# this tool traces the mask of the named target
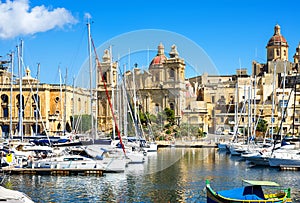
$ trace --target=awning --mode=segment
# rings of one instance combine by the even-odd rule
[[[255,185],[268,186],[277,186],[275,187],[281,186],[277,183],[272,181],[265,181],[249,180],[244,180],[242,181],[251,185]]]

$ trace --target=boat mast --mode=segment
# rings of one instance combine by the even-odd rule
[[[9,138],[11,138],[11,140],[13,136],[12,127],[12,107],[13,101],[12,103],[13,93],[12,95],[13,91],[13,76],[14,72],[13,74],[14,64],[14,55],[13,51],[10,55],[11,67],[11,79],[10,83],[11,81],[10,94],[10,125]]]
[[[126,97],[126,92],[125,85],[122,85],[123,89],[122,94],[123,92],[123,105],[124,109],[123,107],[124,111],[123,114],[124,118],[124,122],[123,126],[124,130],[123,128],[124,132],[123,130],[124,135],[128,136],[127,135],[128,128],[127,124],[128,125],[127,117],[128,109]],[[126,84],[127,80],[126,82],[126,66],[124,63],[124,69],[123,71],[124,75],[123,79],[123,83]]]
[[[94,130],[93,109],[93,98],[92,81],[92,56],[91,37],[90,26],[89,17],[88,19],[87,25],[88,35],[88,47],[89,61],[89,65],[90,81],[90,102],[91,120],[91,135],[94,141]]]
[[[272,139],[274,139],[274,119],[275,121],[274,116],[274,109],[275,103],[274,105],[275,100],[274,95],[275,97],[275,83],[276,71],[276,67],[277,63],[275,59],[274,63],[273,78],[272,91],[273,89],[272,94],[272,107],[271,122],[271,130],[272,128],[271,135]]]
[[[38,132],[38,124],[39,112],[37,111],[41,110],[39,108],[39,98],[38,94],[39,88],[38,90],[39,84],[39,79],[40,67],[40,63],[38,63],[37,78],[37,83],[36,98],[35,97],[36,101],[35,101],[37,106],[36,107],[35,111],[36,115],[35,114],[36,119],[35,134],[36,136]]]
[[[72,111],[72,131],[75,133],[74,129],[75,125],[74,113],[75,109],[74,111],[75,103],[75,78],[73,75],[73,86],[72,84],[73,88],[72,92],[73,96]]]
[[[112,94],[111,92],[112,96],[111,95],[112,102],[112,108],[115,109],[115,105],[114,92],[113,72],[112,59],[112,47],[110,44],[109,48],[110,56],[110,70],[111,86],[111,90]],[[115,124],[114,119],[112,119],[113,136],[113,138],[114,140],[116,136],[115,132],[115,130],[116,122]]]
[[[256,81],[257,79],[255,74],[254,81],[254,94],[253,92],[254,97],[254,101],[253,102],[254,106],[253,119],[254,117],[253,122],[254,122],[253,131],[253,136],[255,139],[256,135],[256,122],[258,122],[257,118],[255,117],[257,117],[256,112],[256,87],[257,89],[256,84],[257,86]]]
[[[21,141],[23,141],[23,106],[22,89],[22,66],[21,59],[23,56],[23,42],[21,39],[21,43],[18,47],[17,45],[18,57],[18,62],[19,80],[19,92],[20,90],[19,99],[19,126],[18,132],[19,130],[19,136],[21,137]]]
[[[283,85],[282,100],[282,105],[281,103],[282,107],[281,105],[282,111],[282,122],[286,121],[285,120],[284,116],[285,116],[284,114],[285,108],[287,104],[285,104],[285,87],[286,71],[286,61],[284,61],[284,72],[283,81]],[[281,127],[280,132],[281,130],[280,135],[280,140],[282,140],[283,131],[283,127],[282,129]]]
[[[59,67],[60,86],[60,101],[59,99],[60,103],[60,113],[59,115],[61,124],[60,127],[62,130],[63,132],[64,128],[64,124],[63,117],[62,111],[63,113],[63,105],[62,101],[63,103],[62,98],[63,98],[62,93],[62,82],[61,71]]]
[[[65,95],[64,102],[64,117],[63,124],[64,122],[63,135],[67,134],[66,133],[66,127],[67,117],[66,112],[67,96],[67,68],[66,68],[65,83],[65,90],[64,95],[65,93],[64,97]]]

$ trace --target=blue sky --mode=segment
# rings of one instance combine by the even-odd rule
[[[88,56],[86,22],[85,14],[88,13],[92,18],[92,35],[96,48],[111,39],[122,34],[138,30],[153,29],[168,31],[181,35],[194,42],[206,52],[220,74],[234,74],[237,68],[248,68],[248,73],[251,73],[251,62],[255,60],[262,62],[266,62],[266,45],[274,31],[274,26],[278,23],[281,27],[281,33],[287,39],[289,46],[289,60],[291,61],[300,40],[299,12],[297,1],[258,0],[244,1],[239,0],[217,1],[206,1],[194,0],[178,1],[170,0],[160,1],[154,0],[150,1],[134,0],[123,1],[111,0],[36,0],[30,1],[26,0],[6,1],[2,0],[0,6],[0,54],[5,58],[7,53],[14,50],[21,38],[24,42],[24,64],[31,68],[33,78],[37,74],[37,63],[41,64],[40,80],[44,83],[59,83],[59,67],[64,74],[68,68],[68,83],[72,84],[72,77],[77,75]],[[148,61],[146,58],[144,63],[139,61],[141,66],[146,66]],[[169,44],[163,39],[155,39],[159,42]],[[156,49],[156,47],[148,47],[145,43],[145,49]],[[151,59],[156,53],[149,52]],[[178,45],[178,53],[183,53]],[[170,51],[170,47],[166,47],[166,52]],[[203,64],[192,64],[201,67]],[[126,46],[122,44],[113,46]],[[119,53],[114,53],[116,58]],[[130,50],[130,44],[126,44]],[[98,53],[100,57],[103,53]],[[132,65],[135,60],[131,60]]]

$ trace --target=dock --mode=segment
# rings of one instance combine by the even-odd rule
[[[158,148],[170,147],[181,148],[217,148],[217,144],[215,142],[211,141],[179,141],[175,140],[177,141],[156,141]]]
[[[67,176],[72,175],[92,175],[103,176],[103,169],[78,169],[72,168],[74,169],[68,169],[48,168],[16,168],[6,167],[8,168],[4,168],[0,169],[0,172],[4,173],[13,174],[18,174],[16,175],[23,174],[42,175],[63,175]]]

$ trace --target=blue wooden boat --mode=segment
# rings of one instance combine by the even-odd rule
[[[216,192],[211,188],[209,180],[206,180],[207,203],[292,203],[292,200],[290,196],[290,188],[282,189],[277,183],[270,181],[264,181],[242,180],[248,185],[242,187],[226,190]],[[275,191],[272,193],[264,193],[262,186],[271,187]]]

